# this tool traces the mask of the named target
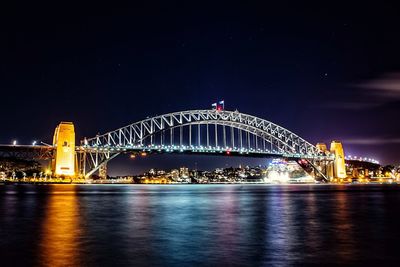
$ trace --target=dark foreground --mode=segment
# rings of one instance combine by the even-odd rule
[[[325,265],[397,265],[400,261],[400,185],[298,185],[282,186],[260,185],[165,185],[158,186],[121,185],[0,185],[0,266],[208,266]]]

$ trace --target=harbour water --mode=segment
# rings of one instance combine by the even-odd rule
[[[2,185],[0,191],[0,266],[272,266],[315,265],[396,265],[400,260],[400,187],[396,185],[170,185]]]

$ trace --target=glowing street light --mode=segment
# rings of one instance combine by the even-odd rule
[[[37,142],[38,141],[33,141],[32,146],[35,146]]]
[[[17,140],[13,140],[12,144],[15,146],[16,144],[17,146]]]

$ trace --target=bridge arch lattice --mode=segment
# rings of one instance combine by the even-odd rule
[[[86,176],[90,176],[104,164],[121,153],[140,151],[162,152],[221,153],[235,153],[247,155],[274,155],[298,158],[315,158],[321,156],[315,146],[287,129],[264,119],[236,111],[218,110],[190,110],[161,115],[145,119],[106,133],[83,141],[82,149],[81,172]]]

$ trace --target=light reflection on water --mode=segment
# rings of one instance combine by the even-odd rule
[[[400,203],[400,191],[398,186],[330,186],[206,185],[65,185],[37,186],[28,185],[24,186],[2,186],[0,193],[0,242],[1,266],[33,265],[42,266],[120,266],[125,265],[148,266],[249,266],[276,265],[323,264],[341,265],[350,264],[394,263],[400,259],[396,248],[400,239],[400,216],[398,210]]]
[[[38,244],[39,256],[38,263],[44,266],[66,266],[70,265],[74,266],[78,266],[81,255],[79,255],[80,250],[79,247],[81,244],[78,239],[81,234],[81,227],[78,200],[75,193],[75,185],[68,186],[68,190],[61,193],[57,191],[57,186],[53,185],[49,187],[49,192],[48,201],[44,213],[44,218],[42,219],[41,234],[39,237],[39,246]]]

